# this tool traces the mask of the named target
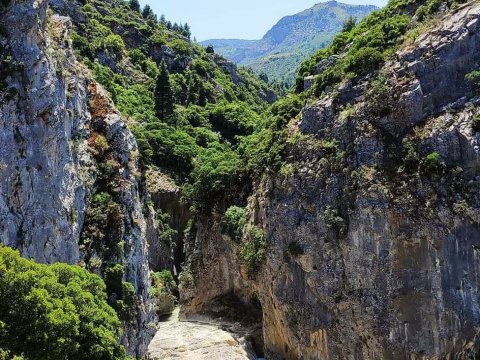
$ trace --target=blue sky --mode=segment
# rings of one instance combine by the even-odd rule
[[[193,35],[200,41],[215,38],[226,38],[259,39],[279,20],[284,16],[291,15],[306,9],[319,2],[314,0],[140,0],[142,5],[149,4],[158,15],[164,14],[171,22],[188,22],[192,29]],[[379,6],[386,4],[387,0],[342,0],[341,2],[352,4],[371,4]]]

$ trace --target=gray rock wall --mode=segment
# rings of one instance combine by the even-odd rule
[[[139,186],[140,175],[137,144],[133,136],[103,91],[92,81],[90,73],[76,61],[70,43],[69,33],[71,26],[70,19],[48,11],[47,0],[14,2],[0,13],[2,25],[8,35],[0,40],[3,60],[8,59],[8,67],[3,65],[1,78],[3,85],[0,91],[0,242],[19,249],[23,256],[45,263],[62,262],[84,265],[85,252],[79,245],[87,210],[91,205],[100,165],[93,155],[90,141],[94,132],[93,121],[102,124],[113,161],[117,164],[120,189],[118,194],[123,220],[119,231],[123,245],[122,253],[114,259],[101,259],[102,254],[96,254],[101,260],[125,264],[125,280],[133,284],[137,292],[137,306],[133,320],[125,325],[125,334],[122,340],[131,354],[143,354],[153,334],[148,324],[156,320],[147,292],[150,285],[146,236],[146,224],[153,221],[145,217],[142,203],[145,193]]]

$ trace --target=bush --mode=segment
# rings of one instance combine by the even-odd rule
[[[188,186],[187,193],[190,197],[198,210],[205,210],[210,209],[215,205],[218,200],[223,198],[228,193],[230,189],[234,189],[239,179],[239,173],[241,169],[240,156],[226,145],[217,143],[206,149],[201,149],[196,160],[195,168],[192,173],[192,185]]]
[[[438,172],[441,169],[442,165],[441,158],[440,154],[436,152],[432,152],[427,155],[421,162],[421,169],[423,173],[428,174],[434,174]]]
[[[383,56],[381,52],[371,47],[366,47],[361,49],[355,53],[351,54],[347,59],[347,71],[351,71],[358,75],[363,75],[371,71],[379,68],[379,66],[383,61]]]
[[[324,212],[324,217],[325,223],[328,229],[330,229],[334,231],[336,236],[339,237],[345,236],[345,235],[347,231],[347,227],[345,223],[345,220],[339,215],[338,211],[329,206],[327,206]]]
[[[105,272],[105,280],[107,293],[110,305],[116,310],[121,320],[128,321],[132,319],[135,311],[134,306],[135,289],[131,283],[123,281],[124,273],[124,266],[120,264],[116,264],[109,267]]]
[[[261,265],[261,261],[264,259],[266,252],[266,243],[264,237],[263,230],[256,226],[249,226],[247,232],[248,240],[243,246],[240,253],[241,257],[246,264],[249,276],[251,276],[258,270]]]
[[[231,206],[225,213],[224,217],[223,226],[223,231],[233,239],[237,240],[241,239],[242,233],[247,220],[246,217],[246,209],[235,206]]]
[[[121,332],[121,324],[112,308],[107,304],[105,283],[98,277],[79,267],[59,263],[54,265],[41,265],[22,258],[18,252],[0,245],[0,342],[3,354],[8,353],[8,358],[21,355],[30,360],[59,359],[126,359],[125,350],[118,342]]]
[[[103,42],[103,48],[117,53],[120,54],[125,50],[125,45],[123,40],[120,36],[115,34],[111,34],[106,37]]]
[[[256,125],[260,122],[260,117],[244,103],[222,103],[209,108],[209,113],[208,118],[214,130],[220,132],[223,138],[224,138],[234,145],[237,141],[236,136],[244,136],[252,134]]]
[[[475,92],[480,92],[480,71],[476,70],[478,71],[473,71],[469,73],[465,76],[466,81],[469,83]]]
[[[176,298],[172,293],[177,290],[177,286],[172,275],[170,271],[166,270],[161,271],[153,274],[152,278],[152,282],[151,295],[156,298],[156,310],[158,315],[164,315],[172,313],[175,307],[176,302]]]

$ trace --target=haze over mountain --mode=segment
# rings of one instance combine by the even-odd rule
[[[259,40],[225,39],[213,39],[200,42],[205,46],[212,45],[217,53],[238,64],[247,66],[259,73],[266,73],[270,80],[284,81],[291,84],[294,79],[301,62],[313,54],[320,48],[325,47],[341,29],[345,20],[351,16],[359,20],[378,8],[372,5],[353,5],[340,3],[335,1],[320,3],[306,10],[294,15],[283,18]]]

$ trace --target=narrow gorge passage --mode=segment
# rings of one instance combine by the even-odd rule
[[[204,359],[221,360],[225,359],[234,360],[255,360],[257,359],[245,337],[234,334],[222,329],[217,325],[209,324],[207,320],[204,322],[199,322],[179,321],[180,308],[177,307],[169,318],[164,321],[159,323],[156,335],[150,344],[148,350],[148,360],[167,360],[180,359],[191,360]]]

